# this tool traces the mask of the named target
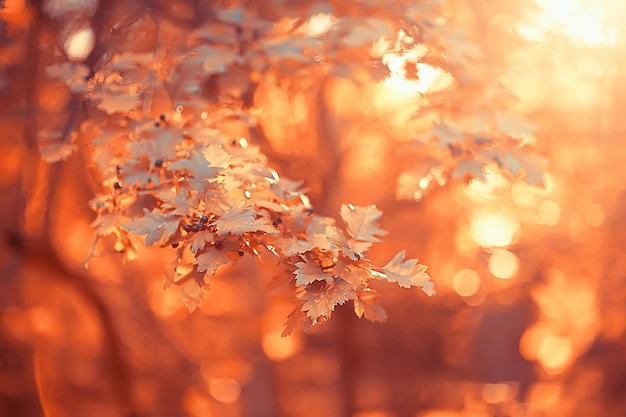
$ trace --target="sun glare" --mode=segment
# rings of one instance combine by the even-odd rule
[[[535,0],[542,10],[533,20],[517,24],[517,29],[521,36],[531,41],[545,41],[549,34],[565,35],[575,46],[585,47],[615,46],[617,40],[616,30],[607,23],[610,12],[608,7],[611,3],[599,1],[593,2],[586,0]]]
[[[95,35],[93,29],[89,26],[71,34],[67,39],[64,46],[68,57],[73,60],[83,60],[88,57],[95,45]]]

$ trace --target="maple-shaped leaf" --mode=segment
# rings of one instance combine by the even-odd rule
[[[212,275],[216,272],[219,267],[229,264],[234,264],[235,260],[230,256],[228,254],[228,249],[223,247],[219,248],[219,249],[213,246],[208,246],[201,253],[196,256],[195,263],[197,265],[197,269],[202,272],[206,271]]]
[[[344,304],[347,300],[352,300],[356,298],[356,293],[352,285],[340,278],[335,278],[331,285],[326,285],[323,289],[319,290],[307,288],[299,297],[304,303],[300,310],[306,312],[307,316],[312,319],[313,323],[317,323],[320,317],[329,318],[337,305]]]
[[[88,84],[87,79],[90,73],[90,69],[84,64],[67,62],[50,65],[46,69],[46,73],[51,77],[66,84],[72,93],[83,93],[87,91]]]
[[[39,136],[45,136],[49,141],[39,143],[39,150],[43,160],[49,163],[53,163],[63,161],[65,160],[78,149],[77,145],[64,139],[61,132],[40,132]],[[49,140],[50,137],[54,137],[58,135],[56,140]]]
[[[118,225],[124,222],[127,218],[118,212],[112,212],[110,213],[102,213],[91,223],[91,227],[97,228],[97,233],[101,236],[106,236],[118,230]]]
[[[354,312],[360,319],[364,314],[366,319],[375,322],[383,322],[387,319],[387,315],[380,302],[380,296],[373,289],[367,288],[361,291],[358,291],[356,300],[354,300]]]
[[[187,239],[191,245],[190,249],[193,254],[197,253],[205,248],[206,244],[214,241],[214,234],[208,230],[204,230],[191,234]]]
[[[279,180],[271,184],[271,189],[274,194],[278,197],[287,200],[300,197],[304,193],[306,192],[306,189],[299,189],[302,185],[303,181],[293,181],[286,179],[282,178]]]
[[[136,161],[130,161],[126,164],[122,164],[120,167],[120,178],[126,183],[132,185],[136,185],[140,187],[146,186],[150,183],[157,185],[159,184],[159,176],[150,170],[150,162],[146,156],[142,156]]]
[[[433,122],[432,132],[438,139],[438,143],[440,147],[447,147],[450,145],[455,145],[464,142],[465,137],[464,133],[460,128],[443,123],[436,122]]]
[[[162,201],[162,208],[167,210],[169,214],[187,215],[196,210],[199,204],[200,198],[197,193],[190,193],[187,189],[182,188],[177,192],[170,187],[165,188],[159,188],[155,190],[151,190],[152,195],[153,195]]]
[[[217,167],[226,168],[230,165],[231,155],[223,149],[222,145],[216,144],[210,144],[203,149],[202,154],[210,164],[213,167]]]
[[[167,169],[171,171],[180,170],[188,170],[195,179],[210,179],[215,177],[217,173],[223,170],[220,168],[212,167],[205,157],[199,153],[194,153],[188,158],[182,158],[175,161],[168,165]]]
[[[300,262],[294,263],[297,269],[293,272],[296,278],[296,285],[298,286],[307,285],[315,281],[319,281],[324,280],[328,282],[328,283],[332,282],[332,276],[323,271],[319,266],[315,264],[308,260],[306,256],[301,256],[304,262]]]
[[[486,179],[484,168],[485,162],[478,160],[469,158],[465,158],[457,161],[455,168],[452,174],[453,178],[462,179],[466,178],[466,177],[479,179],[484,182]]]
[[[229,233],[235,235],[241,236],[243,233],[260,231],[270,234],[277,234],[279,233],[266,218],[255,218],[256,211],[249,209],[244,209],[236,207],[233,207],[222,215],[222,216],[213,223],[216,227],[218,235],[223,236]]]
[[[97,102],[97,107],[110,115],[117,113],[121,113],[124,114],[139,107],[141,103],[141,99],[138,95],[125,92],[114,93],[103,91],[94,91],[91,95],[93,99]]]
[[[427,267],[418,263],[417,259],[409,259],[404,262],[405,252],[404,250],[395,255],[393,259],[390,261],[382,268],[386,279],[390,282],[396,282],[400,287],[409,288],[412,286],[420,286],[429,295],[435,294],[432,288],[432,283],[429,284],[430,278],[426,272]]]
[[[532,123],[524,119],[515,116],[509,113],[503,113],[501,112],[496,114],[496,123],[498,130],[503,131],[512,136],[531,141],[534,139],[534,132],[536,128]]]
[[[345,256],[354,261],[359,261],[361,258],[363,253],[367,251],[372,246],[372,242],[363,241],[359,241],[354,239],[346,239],[345,235],[341,231],[337,231],[337,234],[333,237],[329,239],[338,249],[342,251],[343,256]]]
[[[545,178],[543,173],[533,158],[519,150],[511,149],[506,155],[503,167],[509,171],[515,176],[518,176],[523,171],[525,175],[524,176],[525,181],[530,185],[541,188],[545,188]]]
[[[166,240],[179,229],[180,220],[179,216],[165,215],[158,209],[154,209],[150,211],[144,207],[144,216],[132,220],[121,225],[123,229],[138,235],[146,234],[145,245],[151,245],[161,240],[162,236]]]
[[[203,285],[201,285],[194,279],[186,279],[180,286],[180,291],[181,299],[183,304],[188,310],[191,313],[201,304],[204,299],[206,292],[206,290]]]
[[[345,204],[341,206],[340,213],[347,226],[348,233],[354,240],[366,242],[381,242],[376,236],[385,236],[388,232],[379,228],[375,223],[382,217],[382,211],[378,210],[374,205],[363,207]]]
[[[127,148],[131,155],[137,157],[144,154],[150,160],[151,168],[154,168],[156,160],[160,160],[161,164],[165,161],[172,160],[176,153],[176,149],[177,145],[180,140],[180,133],[173,129],[154,128],[147,130],[141,132],[141,136],[145,139],[135,141],[128,143]]]
[[[307,240],[320,250],[325,251],[330,249],[330,244],[329,239],[337,235],[338,231],[334,219],[328,217],[316,216],[311,219],[307,227],[306,234]]]
[[[302,326],[306,329],[310,327],[312,323],[311,319],[301,310],[303,302],[301,300],[298,305],[292,310],[284,324],[284,328],[281,336],[284,337],[289,336],[293,331],[295,329]]]

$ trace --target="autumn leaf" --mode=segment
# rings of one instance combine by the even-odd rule
[[[39,150],[43,160],[49,163],[53,163],[66,160],[70,156],[78,149],[77,145],[64,139],[61,132],[41,132],[48,134],[44,135],[48,137],[58,135],[58,139],[39,143]]]
[[[332,276],[326,273],[318,266],[313,263],[304,256],[300,257],[305,261],[301,262],[294,263],[297,269],[293,272],[296,278],[296,285],[301,286],[310,284],[315,281],[324,280],[330,283],[332,279]]]
[[[437,122],[433,122],[432,132],[438,139],[438,143],[440,147],[446,147],[449,145],[455,145],[463,142],[465,137],[464,133],[460,128],[443,123]]]
[[[149,246],[161,240],[162,236],[166,240],[179,229],[180,219],[178,216],[165,215],[158,209],[149,210],[144,207],[144,216],[132,220],[121,225],[123,229],[138,235],[146,234],[145,244]]]
[[[183,304],[188,310],[191,314],[201,304],[204,299],[206,293],[206,289],[193,279],[188,279],[183,282],[180,286],[180,292],[181,300]]]
[[[216,227],[218,235],[223,236],[230,233],[231,234],[240,236],[244,233],[261,231],[270,234],[277,234],[279,233],[266,218],[255,218],[256,211],[249,209],[243,209],[234,207],[225,213],[213,223]]]
[[[207,243],[210,243],[214,241],[214,234],[208,230],[205,230],[193,233],[186,239],[191,245],[190,249],[192,253],[196,253],[204,249]]]
[[[271,189],[274,194],[278,197],[287,200],[299,197],[306,192],[306,189],[301,189],[303,181],[293,181],[286,179],[282,178],[279,180],[271,184]]]
[[[420,286],[429,296],[434,294],[434,291],[430,282],[430,278],[426,273],[427,267],[417,263],[417,259],[411,259],[404,261],[405,251],[403,250],[393,256],[395,257],[382,268],[386,279],[390,282],[397,283],[400,287],[409,288],[412,286]]]
[[[88,87],[87,78],[90,73],[90,69],[84,64],[69,62],[64,62],[51,65],[46,68],[46,72],[48,76],[66,84],[72,93],[83,93],[87,91]]]
[[[181,158],[171,163],[166,168],[171,171],[180,170],[187,170],[195,179],[210,179],[215,177],[217,173],[221,171],[221,168],[212,167],[205,157],[199,153],[193,153],[189,158]]]
[[[507,154],[504,161],[504,168],[510,171],[514,176],[518,176],[523,171],[525,175],[524,176],[525,181],[530,185],[541,188],[545,188],[545,177],[538,165],[532,157],[518,150],[510,149]]]
[[[350,204],[341,206],[340,213],[347,226],[348,233],[354,240],[368,242],[381,242],[376,236],[385,236],[388,232],[379,228],[375,223],[382,217],[382,211],[378,210],[374,205],[363,207],[355,206]]]
[[[141,103],[141,100],[139,96],[134,94],[130,94],[127,92],[113,93],[102,91],[94,91],[91,95],[93,99],[97,102],[96,106],[110,115],[117,113],[127,113],[139,107]]]
[[[375,290],[368,288],[361,291],[358,291],[356,300],[354,300],[354,312],[360,319],[364,314],[366,319],[375,322],[384,322],[387,318],[387,314],[382,306],[380,302],[380,296]]]
[[[216,272],[219,267],[228,264],[234,264],[235,260],[230,257],[226,248],[221,248],[219,249],[213,246],[209,246],[196,256],[195,263],[199,271],[202,272],[206,271],[212,275]]]
[[[345,281],[339,278],[335,278],[332,283],[319,290],[307,288],[299,297],[304,303],[300,310],[306,312],[307,316],[312,319],[314,324],[322,317],[329,318],[337,305],[345,304],[345,302],[356,298],[356,293],[353,287]]]

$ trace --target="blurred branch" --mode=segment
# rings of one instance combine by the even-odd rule
[[[69,286],[77,292],[95,312],[98,318],[110,366],[110,376],[112,383],[112,387],[120,407],[128,415],[133,415],[136,409],[131,387],[131,378],[128,365],[125,360],[122,345],[112,317],[101,296],[90,283],[89,277],[79,275],[67,268],[47,241],[25,241],[19,236],[10,236],[8,242],[15,252],[15,256],[22,260],[22,264],[39,271],[46,276]]]

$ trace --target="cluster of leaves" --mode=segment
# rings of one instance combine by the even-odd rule
[[[280,177],[248,137],[257,124],[256,115],[272,109],[253,109],[251,97],[265,74],[272,73],[280,78],[348,77],[364,84],[379,81],[389,75],[389,68],[383,61],[384,56],[409,54],[425,44],[437,54],[415,58],[435,62],[435,56],[451,61],[451,52],[436,34],[448,30],[439,23],[444,13],[438,2],[411,4],[391,0],[360,2],[358,8],[345,2],[314,3],[311,7],[264,4],[265,8],[241,7],[212,9],[213,20],[186,35],[186,29],[164,24],[166,18],[150,28],[158,32],[152,52],[123,51],[107,55],[94,70],[78,62],[61,62],[47,67],[47,74],[84,98],[91,113],[80,125],[80,137],[89,138],[93,149],[93,174],[102,189],[91,203],[98,216],[92,225],[98,230],[92,256],[99,237],[112,237],[115,250],[133,260],[141,235],[146,245],[174,246],[176,255],[166,270],[166,284],[180,287],[183,302],[192,312],[202,300],[212,275],[223,265],[232,264],[243,256],[273,256],[286,267],[284,276],[275,282],[274,288],[295,287],[295,307],[284,330],[287,334],[296,326],[309,327],[329,318],[336,306],[352,300],[356,314],[378,322],[386,319],[377,294],[368,283],[373,279],[394,282],[403,287],[420,286],[429,296],[435,292],[424,267],[415,260],[405,260],[404,250],[382,267],[371,264],[365,252],[386,233],[376,225],[382,213],[374,207],[342,206],[340,215],[346,228],[340,228],[332,218],[314,214],[301,183]],[[439,145],[457,154],[466,135],[452,125],[437,121],[433,126]],[[46,140],[41,148],[45,160],[54,161],[65,159],[77,146],[66,140]],[[443,105],[431,96],[431,112]],[[146,16],[140,16],[129,26],[139,26]],[[521,165],[511,160],[508,167],[518,171]]]

